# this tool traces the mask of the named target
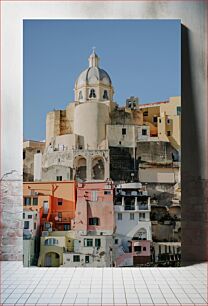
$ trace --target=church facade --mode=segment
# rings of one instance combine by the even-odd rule
[[[141,143],[160,140],[166,143],[167,151],[170,156],[173,152],[176,156],[179,145],[176,149],[171,145],[169,140],[163,136],[164,132],[157,135],[157,130],[161,125],[158,118],[158,128],[155,120],[145,116],[144,108],[141,108],[137,97],[131,97],[126,100],[126,106],[120,107],[114,100],[114,90],[111,79],[108,73],[99,67],[99,58],[94,51],[89,58],[89,67],[80,74],[75,83],[74,90],[74,101],[68,104],[65,110],[56,110],[48,113],[46,120],[46,145],[44,154],[36,154],[34,161],[34,180],[64,180],[75,179],[91,181],[92,180],[105,180],[109,177],[115,181],[129,181],[133,178],[138,179],[138,167],[140,159],[140,151]],[[158,112],[156,119],[161,116]],[[163,118],[165,113],[163,109]],[[152,132],[156,130],[156,134]]]

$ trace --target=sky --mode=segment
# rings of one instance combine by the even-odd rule
[[[69,102],[73,101],[74,95],[73,89],[76,80],[80,73],[88,67],[88,58],[92,51],[92,47],[96,47],[95,51],[100,58],[100,67],[108,72],[111,78],[115,93],[114,100],[120,105],[124,105],[127,98],[131,96],[138,96],[140,104],[163,101],[172,96],[181,95],[181,31],[180,20],[24,20],[23,29],[23,93],[24,115],[24,139],[45,140],[45,124],[47,112],[57,109],[64,109]]]

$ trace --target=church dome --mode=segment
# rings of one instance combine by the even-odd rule
[[[100,68],[99,67],[99,58],[93,49],[93,53],[90,55],[89,60],[89,67],[81,73],[77,79],[75,84],[75,88],[79,88],[85,85],[90,85],[103,84],[109,86],[112,84],[110,77],[106,71]]]
[[[110,77],[107,72],[99,67],[99,58],[94,49],[89,58],[89,67],[80,74],[75,83],[75,89],[74,87],[75,95],[75,101],[83,102],[92,101],[97,101],[101,102],[112,101],[114,92],[112,84]]]

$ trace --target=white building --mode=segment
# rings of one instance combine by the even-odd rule
[[[69,253],[63,253],[63,266],[66,267],[111,267],[113,264],[113,240],[112,236],[104,236],[92,234],[88,233],[88,235],[82,236],[77,236],[74,242],[74,251]]]
[[[151,231],[150,210],[151,212],[150,202],[150,198],[141,183],[127,183],[118,185],[116,189],[115,216],[116,227],[115,240],[115,264],[121,266],[131,266],[139,264],[143,264],[149,261],[151,254],[150,249],[152,237]]]
[[[24,266],[28,266],[35,265],[38,257],[39,249],[39,242],[38,238],[40,226],[40,220],[38,212],[35,211],[25,210],[23,212],[23,224],[24,222],[23,229],[23,264]]]

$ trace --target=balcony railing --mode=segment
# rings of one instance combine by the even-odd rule
[[[144,205],[139,205],[131,206],[119,205],[115,205],[114,207],[116,212],[129,211],[150,211],[150,205],[146,204]]]

